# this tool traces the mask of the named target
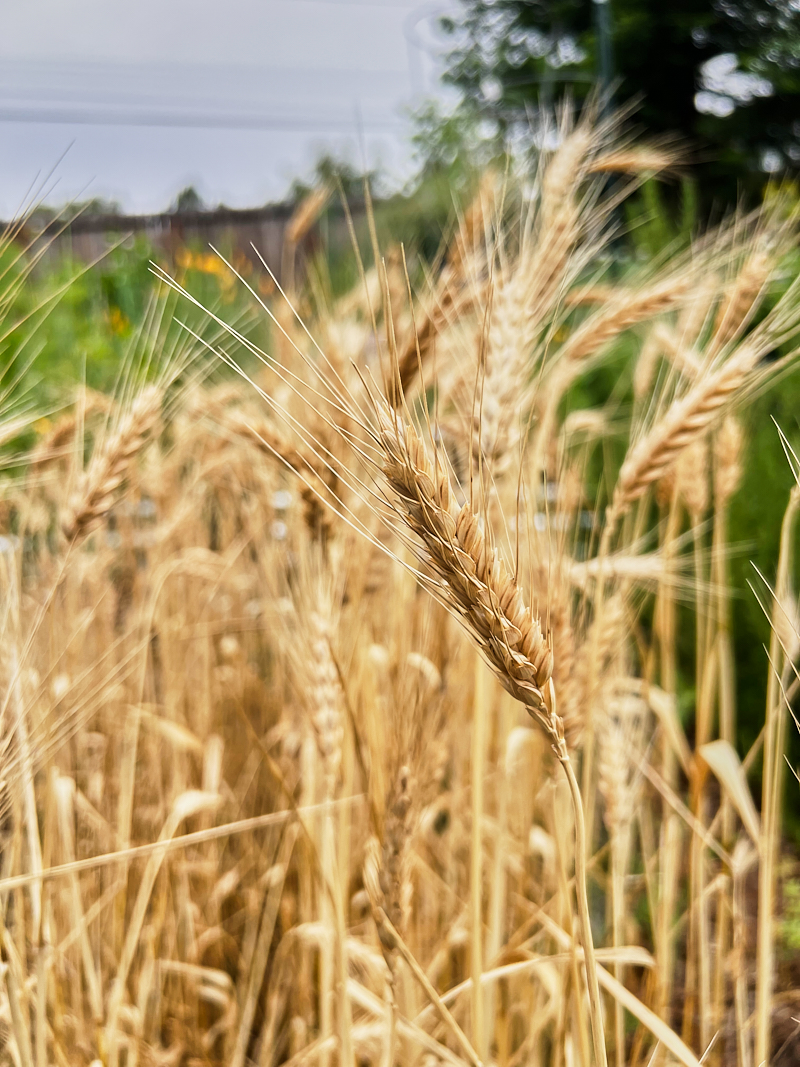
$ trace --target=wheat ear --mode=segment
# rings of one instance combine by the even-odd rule
[[[383,471],[401,507],[404,519],[422,542],[442,583],[442,594],[452,608],[461,616],[504,687],[529,709],[555,745],[563,738],[563,730],[546,706],[544,688],[552,675],[553,655],[539,624],[526,605],[515,578],[509,574],[496,548],[492,548],[469,504],[459,508],[451,491],[448,475],[438,464],[435,470],[423,442],[413,425],[405,424],[386,406],[379,408],[380,429],[379,438],[385,457]]]
[[[323,896],[321,902],[321,921],[332,936],[321,948],[319,963],[320,1028],[323,1035],[330,1036],[334,1034],[333,1002],[335,997],[338,1009],[338,1030],[341,1063],[352,1063],[350,1006],[346,995],[347,981],[345,947],[346,935],[342,889],[342,879],[338,861],[332,805],[341,771],[344,731],[342,687],[331,646],[331,599],[327,590],[319,588],[313,610],[307,614],[306,660],[305,668],[311,717],[324,776],[324,814],[319,830],[321,835],[320,854],[323,871],[332,892]]]
[[[299,477],[301,484],[300,495],[303,501],[306,525],[314,537],[326,543],[331,531],[331,511],[325,507],[323,501],[335,498],[340,483],[331,463],[327,465],[322,457],[310,448],[291,442],[270,422],[262,418],[256,418],[235,408],[228,408],[221,411],[221,421],[225,429],[232,435],[247,441],[262,451],[279,460],[287,468]]]
[[[717,313],[712,342],[712,350],[716,350],[736,336],[745,324],[763,293],[775,265],[775,256],[763,249],[756,249],[745,262],[735,281],[721,303]]]
[[[479,433],[476,440],[483,454],[492,464],[495,479],[513,454],[520,435],[520,398],[531,376],[531,354],[542,327],[565,290],[574,265],[571,258],[587,230],[587,214],[578,194],[596,138],[588,126],[581,125],[568,134],[542,172],[539,204],[531,244],[525,241],[514,269],[501,279],[491,303],[485,340],[485,359],[478,417]]]
[[[539,423],[532,452],[536,469],[541,469],[562,399],[567,390],[583,370],[584,362],[599,352],[623,331],[648,318],[652,318],[674,306],[681,298],[690,283],[688,278],[671,277],[643,289],[625,292],[584,321],[558,351],[556,364],[541,392],[539,400]],[[637,396],[648,386],[659,353],[652,337],[643,350],[634,383]]]
[[[717,369],[696,382],[685,395],[670,406],[665,414],[629,452],[620,471],[613,497],[609,519],[609,528],[638,499],[644,494],[648,487],[660,478],[687,446],[698,440],[713,422],[722,408],[743,386],[756,364],[761,353],[758,347],[746,345]]]
[[[134,459],[150,435],[161,411],[161,391],[155,386],[148,386],[140,392],[120,419],[115,429],[105,440],[97,453],[93,455],[74,492],[71,497],[62,521],[62,530],[69,541],[73,541],[96,526],[110,510],[116,492],[126,477]]]
[[[644,145],[639,147],[621,148],[604,153],[593,160],[589,167],[589,174],[619,173],[632,174],[661,172],[674,166],[676,162],[675,154],[652,146]]]
[[[704,436],[695,440],[683,450],[677,466],[678,488],[693,525],[697,526],[708,509],[709,499],[708,441]]]
[[[286,242],[296,245],[304,238],[316,221],[327,202],[330,196],[331,188],[324,182],[310,191],[299,203],[289,220],[286,227]]]
[[[287,440],[271,422],[244,412],[236,408],[226,408],[220,414],[220,420],[224,428],[230,435],[244,440],[281,461],[296,474],[304,476],[310,472],[317,473],[321,463],[315,454]]]
[[[741,425],[734,415],[729,415],[723,422],[716,437],[714,448],[714,490],[715,504],[721,508],[725,507],[738,488],[741,478],[741,457],[743,445],[743,435]]]
[[[284,234],[283,250],[281,270],[284,284],[293,290],[295,286],[295,271],[297,247],[313,226],[327,203],[331,190],[327,184],[323,183],[310,191],[299,203],[288,221]]]
[[[691,283],[690,277],[679,278],[671,277],[650,287],[626,293],[609,301],[607,306],[602,308],[578,327],[561,349],[558,357],[576,361],[585,359],[597,352],[621,332],[642,321],[661,313],[674,306],[682,297]]]

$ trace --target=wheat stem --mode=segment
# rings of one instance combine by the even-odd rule
[[[398,951],[444,1023],[450,1031],[461,1049],[473,1067],[483,1067],[482,1062],[474,1048],[415,958],[383,910],[379,908],[377,914],[382,943]]]
[[[475,665],[474,709],[472,743],[472,784],[471,871],[471,958],[472,996],[472,1030],[473,1042],[480,1055],[485,1059],[483,996],[480,982],[483,966],[482,873],[483,777],[486,724],[486,700],[485,667],[480,655],[476,654]]]
[[[774,953],[775,862],[779,846],[781,788],[783,776],[786,713],[784,703],[779,697],[780,672],[782,659],[775,618],[781,607],[788,584],[791,565],[794,528],[800,504],[800,489],[794,487],[782,523],[770,650],[770,662],[767,695],[767,716],[765,728],[762,813],[762,841],[759,871],[759,893],[756,972],[755,1061],[768,1067],[769,1062]]]
[[[557,756],[567,778],[574,812],[575,824],[575,883],[582,943],[584,951],[586,977],[590,1004],[592,1032],[596,1060],[600,1067],[607,1067],[607,1058],[604,1035],[602,1006],[600,996],[587,892],[586,831],[581,793],[565,744],[562,750]]]

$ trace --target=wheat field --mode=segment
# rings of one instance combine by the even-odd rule
[[[792,218],[772,208],[733,218],[620,278],[611,267],[624,199],[675,161],[667,150],[628,139],[616,118],[560,119],[558,145],[527,175],[487,172],[458,214],[441,259],[420,270],[401,247],[357,252],[360,280],[350,293],[326,300],[303,277],[268,299],[252,289],[253,309],[272,324],[265,352],[220,308],[205,308],[169,271],[111,395],[75,389],[2,479],[0,785],[0,1062],[18,1067],[314,1064],[323,1067],[755,1065],[794,1061],[792,1006],[776,980],[777,895],[786,750],[799,647],[792,560],[800,487],[787,499],[778,560],[753,588],[771,622],[763,729],[751,750],[739,752],[727,514],[748,458],[740,412],[791,365],[800,347],[798,286],[771,300],[785,258],[798,242]],[[613,396],[589,408],[571,402],[578,386],[623,342],[631,353]],[[324,202],[319,191],[297,210],[286,261]],[[7,389],[0,438],[13,442],[24,422]],[[793,471],[800,471],[789,441],[775,433]],[[204,326],[174,330],[192,309]]]

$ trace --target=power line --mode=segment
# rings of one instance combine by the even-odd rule
[[[263,130],[356,132],[353,117],[318,118],[278,116],[265,114],[216,114],[192,112],[155,112],[93,108],[71,110],[54,106],[0,105],[0,122],[67,125],[102,125],[115,126]],[[393,119],[362,119],[362,126],[368,129],[404,131],[408,124]]]

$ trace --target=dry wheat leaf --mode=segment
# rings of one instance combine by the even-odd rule
[[[203,744],[199,740],[190,730],[175,721],[165,718],[158,714],[142,710],[142,721],[162,736],[164,740],[170,743],[180,750],[202,754],[204,750]]]
[[[646,699],[659,721],[671,746],[680,760],[683,771],[687,776],[690,774],[692,757],[690,748],[685,733],[678,717],[675,698],[657,686],[650,685],[646,686]]]
[[[698,752],[724,788],[735,807],[744,825],[757,847],[759,847],[761,832],[760,820],[738,755],[732,745],[727,741],[720,739],[701,746]]]

